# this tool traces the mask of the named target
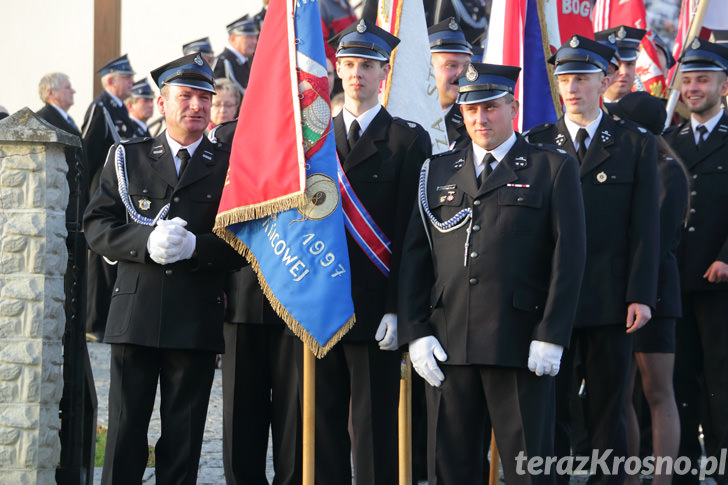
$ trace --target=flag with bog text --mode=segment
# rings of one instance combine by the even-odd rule
[[[623,25],[646,30],[646,10],[644,0],[596,0],[593,9],[593,29],[596,32]]]
[[[589,0],[583,2],[562,0],[504,0],[493,3],[485,57],[485,63],[518,66],[522,68],[516,88],[515,96],[520,103],[518,118],[514,122],[514,129],[524,131],[540,123],[556,121],[561,115],[561,105],[556,87],[552,68],[547,62],[548,58],[561,46],[562,42],[575,33],[594,38],[591,28]]]
[[[387,78],[382,84],[380,95],[381,103],[391,115],[419,123],[429,133],[432,144],[432,153],[436,154],[448,150],[449,143],[442,110],[439,100],[431,59],[430,50],[422,48],[429,45],[426,20],[422,0],[379,0],[377,25],[399,38],[401,42],[393,52],[390,60],[392,67]]]
[[[351,283],[343,213],[339,188],[325,55],[318,1],[271,0],[266,14],[232,146],[229,171],[216,219],[215,232],[243,254],[256,272],[263,290],[277,313],[317,357],[323,357],[355,323]]]

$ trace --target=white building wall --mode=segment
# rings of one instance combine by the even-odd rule
[[[77,92],[70,113],[80,127],[85,112],[93,97],[93,15],[94,0],[0,0],[0,104],[12,114],[26,105],[34,111],[43,106],[37,91],[40,78],[48,72],[61,71],[69,75],[72,85]],[[149,71],[182,55],[181,44],[209,35],[216,54],[223,49],[227,40],[226,25],[246,13],[253,15],[262,8],[262,0],[122,0],[122,20],[121,53],[128,53],[137,80],[146,75],[152,84]]]

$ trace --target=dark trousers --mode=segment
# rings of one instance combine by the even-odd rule
[[[554,378],[546,376],[537,376],[526,369],[486,366],[440,365],[446,379],[439,389],[426,385],[428,420],[428,481],[430,485],[482,484],[487,483],[483,473],[484,448],[489,442],[491,425],[502,460],[505,482],[509,484],[554,484],[553,473],[529,475],[525,462],[519,469],[516,459],[519,455],[527,457],[553,456],[554,391]]]
[[[340,342],[323,358],[316,361],[315,462],[316,470],[315,483],[320,484],[342,485],[351,483],[351,442],[348,430],[350,401],[351,405],[354,442],[354,459],[357,485],[379,485],[396,484],[398,480],[397,414],[399,396],[400,352],[380,350],[376,342]]]
[[[214,376],[215,354],[207,351],[162,349],[123,344],[111,344],[111,359],[109,399],[109,425],[102,477],[102,484],[141,484],[148,457],[147,433],[158,384],[160,388],[161,400],[160,411],[162,427],[160,437],[155,447],[156,471],[157,484],[195,484],[197,475],[210,392]]]
[[[721,449],[728,448],[728,292],[724,291],[683,294],[683,318],[677,322],[674,385],[681,426],[681,441],[678,455],[690,457],[695,468],[701,453],[698,437],[698,426],[702,424],[706,455],[720,457]],[[675,483],[698,483],[697,477],[689,474],[673,478]]]
[[[224,323],[226,352],[222,357],[223,397],[223,462],[227,484],[267,485],[266,462],[270,427],[272,434],[272,444],[275,475],[273,484],[301,484],[302,454],[302,439],[297,367],[296,362],[302,360],[302,342],[287,331],[282,321],[278,324],[246,324]]]
[[[614,325],[612,326],[582,327],[573,330],[570,348],[564,352],[560,372],[556,377],[556,411],[555,452],[558,457],[569,456],[571,452],[570,436],[571,432],[569,408],[573,386],[573,375],[575,355],[574,349],[578,349],[586,382],[585,423],[589,441],[594,449],[602,456],[606,450],[612,450],[610,456],[627,457],[626,420],[624,401],[628,383],[632,356],[632,341],[624,326]],[[597,467],[598,474],[591,483],[622,484],[625,478],[624,466],[620,466],[616,474],[601,476],[601,467]],[[557,476],[557,482],[565,484],[569,482],[569,476]]]
[[[86,309],[86,332],[95,334],[102,339],[104,335],[111,299],[112,289],[116,279],[117,271],[116,265],[111,265],[106,262],[101,255],[89,250],[88,255],[87,278]]]

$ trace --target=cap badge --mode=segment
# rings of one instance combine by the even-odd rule
[[[199,53],[198,53],[196,57],[194,59],[194,63],[200,67],[204,65],[204,63]]]
[[[457,31],[458,29],[458,25],[455,21],[454,19],[451,19],[448,25],[448,28],[453,31]]]
[[[603,183],[607,180],[607,176],[605,172],[603,171],[597,174],[596,178],[599,183]]]
[[[610,33],[608,37],[608,42],[612,44],[615,44],[616,42],[616,37],[614,33]]]
[[[626,31],[623,25],[619,30],[618,29],[617,35],[620,40],[625,38],[626,36]]]
[[[564,134],[560,133],[555,137],[555,142],[558,146],[562,146],[565,142],[566,138],[565,138]]]
[[[474,66],[473,64],[469,64],[468,68],[466,72],[466,79],[471,82],[475,82],[478,78],[478,72]]]
[[[363,34],[367,29],[367,28],[363,18],[359,23],[356,28],[356,30],[359,34]]]
[[[694,49],[698,49],[700,46],[700,42],[698,38],[695,38],[691,44],[691,48]]]
[[[573,48],[577,48],[579,45],[579,41],[577,37],[575,36],[574,36],[569,43],[569,46]]]
[[[144,210],[145,211],[150,209],[151,205],[151,201],[147,199],[140,199],[138,203],[140,210]]]

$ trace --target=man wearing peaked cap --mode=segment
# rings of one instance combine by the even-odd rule
[[[316,395],[316,468],[326,471],[317,475],[317,483],[337,485],[351,483],[350,439],[348,432],[350,401],[352,412],[356,484],[397,484],[397,413],[400,354],[397,350],[396,321],[397,286],[404,231],[416,192],[418,170],[423,160],[430,154],[431,146],[428,133],[416,123],[392,117],[380,104],[378,98],[379,86],[390,71],[389,59],[399,40],[373,23],[362,20],[339,33],[331,43],[337,50],[336,72],[341,79],[345,97],[344,109],[333,121],[337,152],[346,176],[366,211],[390,242],[391,263],[387,277],[353,239],[348,237],[353,302],[357,320],[356,324],[326,356],[317,362]]]
[[[633,86],[636,74],[635,70],[639,49],[639,45],[646,32],[645,30],[626,26],[619,26],[595,33],[595,40],[605,39],[612,44],[616,46],[619,65],[610,85],[604,95],[605,102],[616,102],[631,91]]]
[[[209,37],[204,37],[199,39],[192,41],[183,45],[183,55],[198,53],[202,54],[203,58],[210,64],[214,58],[214,52],[210,42]]]
[[[154,94],[151,87],[145,78],[134,83],[132,87],[131,94],[125,101],[125,105],[134,124],[134,128],[133,137],[146,137],[150,136],[147,122],[152,116],[154,112]]]
[[[431,26],[428,30],[433,69],[440,102],[443,113],[451,148],[461,148],[470,142],[459,108],[455,102],[457,95],[458,78],[465,67],[469,64],[472,53],[472,46],[468,43],[462,30],[452,16],[435,25]]]
[[[255,20],[247,14],[237,20],[227,25],[228,43],[225,48],[218,56],[213,64],[214,78],[227,78],[235,85],[243,96],[249,80],[251,65],[256,48],[259,33]]]
[[[689,119],[667,131],[664,137],[680,156],[690,172],[690,209],[677,252],[682,288],[683,318],[678,321],[676,330],[675,379],[675,394],[680,417],[681,441],[678,455],[690,457],[696,467],[701,451],[697,430],[702,424],[706,456],[717,458],[723,449],[728,448],[728,364],[725,357],[728,350],[728,192],[725,187],[728,182],[728,119],[721,106],[722,99],[728,92],[728,47],[696,38],[684,51],[680,60],[681,95],[691,114]],[[680,483],[698,483],[697,477],[680,477]],[[728,476],[716,474],[714,478],[720,484],[728,482]]]
[[[548,61],[554,65],[560,95],[564,102],[565,114],[554,124],[542,124],[524,134],[530,142],[556,145],[577,158],[587,226],[587,258],[570,347],[565,351],[561,373],[556,377],[556,456],[570,455],[569,403],[575,351],[580,353],[587,385],[585,423],[592,446],[601,455],[610,449],[613,456],[627,456],[624,398],[628,382],[632,356],[631,335],[649,320],[656,301],[659,247],[658,234],[658,199],[656,145],[654,137],[645,130],[625,121],[615,121],[600,109],[600,98],[608,86],[607,68],[614,51],[610,46],[579,36],[571,36]],[[605,476],[598,470],[597,483],[624,483],[625,470],[621,465],[617,473]],[[568,483],[569,476],[558,476],[559,483]]]
[[[89,186],[89,193],[87,198],[95,192],[102,167],[109,148],[117,139],[128,139],[134,136],[135,124],[130,118],[124,101],[131,93],[134,72],[126,54],[104,64],[98,71],[103,90],[92,102],[86,111],[82,127],[82,141],[87,163],[86,179]],[[86,309],[86,324],[87,340],[94,342],[102,342],[111,295],[111,289],[116,276],[116,267],[108,264],[97,254],[90,250],[88,262]]]
[[[109,426],[102,478],[104,484],[141,483],[147,460],[147,432],[158,384],[161,392],[162,433],[155,447],[157,483],[195,484],[196,480],[208,403],[215,367],[215,356],[224,350],[222,327],[224,304],[223,286],[227,272],[242,266],[242,258],[212,231],[228,167],[229,150],[203,136],[209,120],[213,85],[212,70],[199,53],[185,56],[154,70],[151,74],[160,91],[156,106],[164,116],[167,129],[155,138],[138,139],[115,144],[107,157],[97,190],[84,215],[85,234],[91,248],[118,264],[118,277],[114,285],[105,342],[111,344],[111,377],[109,395]]]
[[[569,341],[586,251],[583,205],[578,190],[577,162],[563,150],[531,145],[512,129],[519,105],[513,95],[520,67],[470,63],[460,78],[457,100],[472,142],[463,148],[431,157],[424,165],[417,206],[411,213],[405,240],[400,281],[399,320],[400,343],[408,343],[414,369],[430,384],[426,386],[428,417],[428,478],[431,483],[482,483],[483,451],[492,425],[501,455],[506,484],[554,483],[553,471],[531,475],[517,457],[553,456],[554,377],[559,371],[561,353]]]

